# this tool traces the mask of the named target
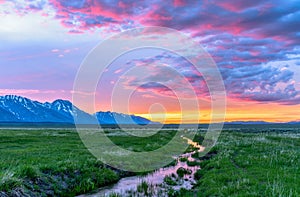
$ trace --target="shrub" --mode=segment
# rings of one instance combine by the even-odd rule
[[[178,168],[176,172],[177,172],[177,174],[180,178],[184,177],[184,175],[193,173],[191,171],[191,170],[186,169],[182,167]]]

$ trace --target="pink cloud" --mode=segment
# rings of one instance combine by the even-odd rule
[[[234,12],[240,12],[246,9],[252,8],[260,4],[266,2],[263,0],[250,1],[238,0],[233,1],[235,2],[228,0],[224,0],[220,1],[216,1],[214,2],[215,4],[220,6],[225,9]]]
[[[184,0],[173,0],[173,3],[175,7],[178,7],[186,5],[185,4]]]

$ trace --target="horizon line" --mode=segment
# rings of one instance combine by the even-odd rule
[[[153,122],[156,122],[164,125],[177,124],[181,124],[177,122],[172,122],[164,121],[164,123],[159,122],[161,121],[153,120],[148,117],[148,116],[152,117],[150,113],[146,114],[149,115],[138,113],[128,113],[118,112],[110,110],[100,110],[93,113],[86,112],[75,105],[73,103],[73,102],[67,99],[57,98],[52,101],[48,101],[42,102],[36,99],[32,99],[21,95],[13,94],[8,94],[6,95],[0,95],[0,97],[6,97],[10,96],[15,97],[20,97],[43,104],[48,102],[49,103],[53,103],[56,101],[60,100],[69,102],[74,106],[81,110],[82,111],[90,115],[93,115],[100,112],[106,112],[123,114],[128,115],[132,115],[142,117],[147,119]],[[253,120],[250,118],[244,118],[242,119],[230,120],[226,120],[218,122],[212,122],[208,121],[202,122],[201,121],[197,122],[185,123],[183,124],[199,124],[197,125],[206,124],[218,124],[222,123],[224,124],[228,124],[233,123],[231,124],[244,123],[244,124],[251,123],[260,122],[263,124],[280,124],[295,123],[300,122],[300,120],[299,119],[295,119],[290,121],[267,121],[263,119],[259,119]],[[168,113],[165,113],[165,114],[169,114]],[[170,114],[172,114],[173,113],[169,113]]]

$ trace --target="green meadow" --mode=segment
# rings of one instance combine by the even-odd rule
[[[81,142],[79,137],[75,130],[21,130],[0,130],[0,151],[1,155],[0,170],[0,191],[9,195],[23,195],[27,194],[30,196],[72,196],[90,191],[99,187],[116,182],[119,178],[118,174],[111,170],[106,168],[103,164],[95,159],[88,151]]]
[[[120,178],[133,175],[135,173],[124,172],[108,167],[99,161],[86,149],[76,131],[71,129],[0,129],[0,196],[73,196],[88,193],[102,187],[116,183]],[[187,162],[189,166],[200,165],[201,169],[194,174],[195,182],[192,190],[169,191],[168,196],[295,196],[300,196],[300,129],[268,131],[258,130],[254,132],[248,131],[223,131],[217,144],[207,156],[198,158],[201,162],[191,162],[182,158],[179,160]],[[151,137],[138,139],[127,135],[111,135],[111,140],[116,144],[135,151],[152,150],[164,145],[174,137],[175,130],[164,130]],[[137,189],[142,192],[148,187],[147,183],[143,183]],[[197,140],[206,133],[198,131]],[[147,192],[144,196],[151,196],[151,192]],[[200,157],[198,154],[194,154],[194,158]],[[110,133],[117,132],[111,129]]]
[[[200,163],[201,169],[194,175],[197,182],[193,191],[183,191],[178,196],[193,196],[197,193],[197,196],[258,196],[293,196],[295,197],[300,196],[300,129],[289,131],[285,130],[269,131],[265,132],[259,131],[252,132],[230,131],[226,131],[222,133],[217,144],[212,150],[215,154],[202,158],[204,160]]]

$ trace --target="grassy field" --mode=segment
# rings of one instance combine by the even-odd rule
[[[217,145],[211,150],[218,153],[210,157],[204,157],[200,165],[202,169],[195,174],[195,177],[198,181],[193,191],[183,191],[176,196],[192,196],[196,194],[199,196],[296,196],[300,196],[300,130],[289,131],[287,132],[283,131],[263,132],[222,132]]]
[[[9,195],[22,195],[27,194],[31,196],[45,196],[49,195],[72,196],[83,193],[110,183],[116,182],[119,178],[118,174],[111,170],[106,168],[103,164],[95,159],[82,144],[76,131],[68,130],[21,130],[0,130],[0,153],[1,157],[0,166],[0,191]]]
[[[129,174],[108,168],[90,154],[84,146],[75,130],[37,129],[33,130],[17,129],[1,129],[0,134],[0,196],[26,195],[33,196],[72,196],[89,192],[95,189],[118,181],[121,176],[128,176]],[[222,132],[217,145],[208,156],[200,158],[202,161],[200,165],[202,169],[197,172],[195,176],[197,182],[192,191],[183,190],[179,192],[172,191],[169,196],[291,196],[300,196],[300,130],[287,131],[286,129],[269,132],[258,131],[254,132],[230,131]],[[154,136],[140,140],[133,137],[118,135],[110,137],[116,144],[135,151],[152,150],[164,144],[174,136],[174,131],[165,131]],[[195,153],[194,157],[199,156]]]
[[[109,168],[96,159],[86,148],[81,141],[76,130],[68,129],[63,130],[51,129],[14,129],[5,130],[3,128],[0,132],[0,192],[0,196],[5,194],[10,195],[23,195],[27,194],[31,196],[58,196],[72,196],[89,192],[103,186],[111,184],[117,181],[123,176],[131,175],[134,173],[123,172]],[[118,131],[111,132],[122,134],[109,137],[116,144],[135,151],[147,151],[156,149],[171,140],[175,132],[171,130],[169,131],[164,131],[153,136],[140,139],[135,139],[138,137],[130,137]],[[109,135],[110,132],[105,132]]]

